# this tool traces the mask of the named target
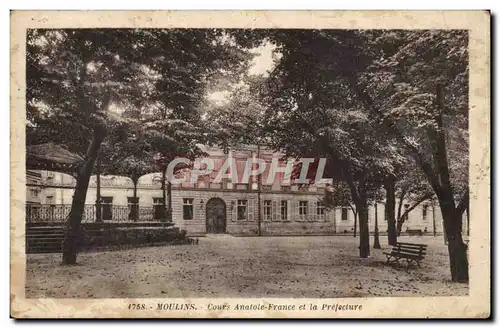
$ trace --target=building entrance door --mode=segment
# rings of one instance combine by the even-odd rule
[[[212,198],[207,202],[206,207],[206,229],[207,233],[226,233],[226,204],[222,199],[218,198]]]

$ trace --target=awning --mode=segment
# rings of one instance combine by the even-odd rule
[[[74,173],[77,167],[83,163],[83,158],[80,156],[69,151],[62,146],[51,143],[27,146],[26,153],[26,169],[31,170],[43,170],[56,171],[66,173]]]

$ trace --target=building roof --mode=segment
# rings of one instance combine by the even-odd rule
[[[27,146],[26,153],[26,168],[29,170],[46,170],[64,172],[73,172],[77,167],[83,163],[83,158],[77,154],[71,152],[60,145],[50,143]]]

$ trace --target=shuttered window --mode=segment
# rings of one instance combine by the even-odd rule
[[[347,221],[348,217],[348,209],[346,208],[342,208],[341,211],[341,220],[343,221]]]
[[[237,219],[240,220],[246,220],[247,218],[247,200],[238,200],[237,207]]]
[[[255,199],[250,199],[248,202],[248,220],[252,221],[255,220],[255,214],[257,205]]]
[[[271,200],[264,200],[263,203],[263,217],[265,221],[271,221],[272,219],[272,204]]]
[[[288,221],[289,220],[288,215],[288,203],[286,200],[282,200],[280,203],[280,212],[281,220],[286,221]]]
[[[299,201],[299,220],[303,221],[306,220],[308,213],[308,202],[306,201]]]
[[[317,220],[325,220],[325,208],[322,202],[321,201],[317,201],[316,204],[316,210]]]
[[[183,201],[183,219],[186,220],[192,220],[194,216],[193,202],[193,198],[184,198]]]
[[[277,210],[276,201],[272,201],[272,220],[275,221],[280,221],[279,217],[278,219]]]

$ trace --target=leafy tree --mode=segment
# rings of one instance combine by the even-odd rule
[[[99,164],[96,168],[96,174],[111,174],[129,177],[132,181],[133,185],[133,204],[129,216],[129,220],[136,221],[139,219],[138,214],[138,204],[137,189],[139,178],[146,174],[152,173],[158,171],[154,164],[154,154],[142,131],[127,131],[128,138],[125,140],[118,140],[112,135],[104,142],[100,151]]]
[[[396,219],[397,224],[396,229],[398,237],[401,234],[403,225],[408,217],[409,213],[422,203],[426,201],[430,201],[434,197],[434,193],[431,188],[426,178],[415,164],[412,162],[405,166],[405,170],[404,173],[399,174],[399,179],[396,184],[396,196],[398,200],[398,203]],[[405,202],[407,207],[405,209],[404,206]]]
[[[352,47],[350,42],[359,44],[356,31],[280,30],[266,31],[258,30],[237,35],[239,42],[254,44],[256,39],[274,43],[281,55],[279,62],[270,74],[267,85],[261,93],[267,109],[266,118],[267,128],[273,136],[272,143],[275,148],[284,150],[289,156],[302,157],[312,156],[328,158],[330,169],[325,171],[326,176],[337,181],[345,181],[348,186],[359,216],[360,238],[360,257],[367,257],[369,253],[369,243],[367,210],[369,190],[376,189],[375,183],[379,183],[373,174],[386,174],[394,172],[396,162],[401,160],[402,156],[394,149],[387,145],[384,138],[380,136],[380,122],[364,107],[362,102],[350,87],[350,81],[370,64],[370,59],[360,47]]]
[[[240,84],[227,86],[232,90],[223,104],[211,104],[208,108],[206,112],[205,126],[210,135],[209,139],[211,144],[215,144],[226,150],[231,147],[237,147],[243,145],[255,144],[260,145],[269,143],[269,140],[272,136],[266,134],[265,109],[264,105],[255,90],[259,89],[265,81],[262,77],[250,77],[245,74],[241,76]]]
[[[31,127],[28,132],[28,142],[47,140],[67,144],[70,148],[85,154],[85,161],[79,172],[65,238],[63,256],[63,264],[75,264],[76,259],[81,220],[89,181],[101,145],[107,136],[118,136],[126,139],[127,135],[122,127],[137,124],[148,124],[158,119],[171,131],[168,120],[177,119],[187,122],[197,121],[199,107],[205,97],[205,88],[211,79],[223,78],[227,67],[245,66],[245,53],[227,42],[224,30],[194,29],[187,30],[177,29],[164,30],[128,29],[79,29],[75,30],[29,30],[27,41],[27,118]],[[174,145],[163,151],[179,148]]]
[[[119,103],[120,98],[129,96],[129,91],[138,86],[128,83],[136,72],[132,64],[133,56],[119,56],[119,53],[127,54],[125,44],[116,42],[129,36],[127,32],[120,30],[107,31],[78,29],[80,30],[29,30],[27,38],[27,90],[31,90],[27,97],[28,118],[33,124],[33,134],[39,133],[45,138],[70,144],[71,148],[81,152],[86,148],[84,162],[78,173],[77,181],[64,241],[63,264],[74,264],[76,260],[76,253],[80,231],[80,225],[89,181],[100,146],[108,133],[121,124],[109,110],[112,103]],[[28,138],[28,141],[35,139],[40,138]]]
[[[243,45],[266,41],[276,44],[282,58],[270,76],[267,97],[272,119],[280,123],[273,126],[278,138],[276,146],[296,154],[304,154],[313,149],[317,154],[326,155],[336,163],[342,179],[348,183],[355,203],[360,210],[360,257],[368,256],[366,221],[366,184],[368,172],[377,172],[386,177],[395,177],[398,168],[408,154],[413,158],[427,178],[440,204],[448,241],[452,281],[468,281],[468,265],[465,246],[461,236],[461,217],[468,205],[468,194],[466,166],[468,149],[467,137],[468,104],[467,35],[465,31],[455,31],[319,30],[260,30],[240,33],[236,37]]]
[[[323,200],[324,205],[325,203],[325,208],[329,209],[333,209],[337,207],[349,207],[353,214],[354,219],[353,236],[356,237],[357,235],[357,210],[352,200],[351,193],[348,185],[344,182],[337,182],[329,185],[325,190]]]
[[[412,31],[394,36],[389,33],[383,33],[380,37],[382,42],[395,38],[405,45],[391,55],[383,56],[372,64],[356,87],[365,104],[373,109],[383,120],[387,129],[416,162],[426,177],[439,202],[447,236],[452,280],[460,282],[468,281],[468,264],[466,247],[462,239],[462,215],[467,208],[469,201],[468,178],[468,139],[467,135],[468,125],[468,35],[466,31],[453,30],[449,31]]]

